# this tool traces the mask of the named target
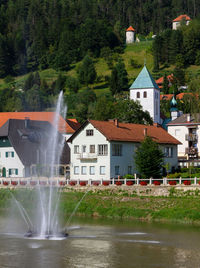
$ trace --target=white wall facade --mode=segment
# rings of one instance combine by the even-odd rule
[[[179,26],[180,28],[181,22],[179,21],[175,21],[177,22],[173,22],[172,27],[173,30],[176,30]],[[190,20],[186,21],[186,25],[189,25],[190,21],[188,21]]]
[[[127,31],[126,34],[126,42],[127,44],[132,43],[134,43],[135,39],[134,41],[134,31]]]
[[[16,152],[13,147],[1,147],[0,150],[0,166],[1,172],[4,167],[6,168],[6,177],[24,177],[24,167]],[[9,170],[13,170],[10,172],[9,172]],[[2,171],[1,174],[2,176]],[[7,158],[6,156],[7,154]],[[17,173],[16,171],[17,169]],[[10,174],[8,173],[12,173]]]
[[[160,123],[160,91],[154,88],[149,88],[145,89],[131,89],[130,92],[130,99],[137,100],[139,101],[142,106],[144,111],[148,111],[153,119],[154,123]],[[138,97],[138,92],[140,95],[139,99]]]

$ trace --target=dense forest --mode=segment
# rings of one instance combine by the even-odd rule
[[[93,57],[98,57],[100,53],[100,49],[104,47],[108,47],[112,49],[124,45],[125,34],[125,30],[129,25],[133,25],[136,29],[138,33],[146,35],[151,31],[156,34],[167,28],[170,28],[172,20],[179,15],[186,13],[193,18],[198,16],[200,12],[200,2],[196,0],[97,0],[27,0],[0,0],[0,77],[4,77],[8,75],[18,75],[33,71],[39,68],[44,69],[50,67],[63,70],[67,70],[72,62],[76,62],[83,58],[89,51]]]

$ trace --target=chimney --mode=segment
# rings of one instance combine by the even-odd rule
[[[114,119],[114,124],[117,128],[118,126],[118,119]]]
[[[30,120],[30,118],[29,117],[25,117],[25,128],[29,128]]]
[[[191,115],[189,114],[187,114],[187,122],[190,122],[191,120]]]
[[[147,135],[147,128],[144,128],[144,137],[148,136]]]

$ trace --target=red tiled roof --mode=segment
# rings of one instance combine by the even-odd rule
[[[143,125],[139,124],[122,123],[118,123],[117,127],[113,121],[102,121],[90,120],[88,121],[105,136],[108,140],[113,141],[139,142],[143,141],[145,136],[144,134],[145,128],[147,131],[147,135],[149,136],[155,141],[160,144],[181,144],[178,140],[173,137],[165,130],[161,127]]]
[[[135,29],[131,26],[125,30],[128,31],[134,31],[135,33]]]
[[[161,95],[160,96],[160,100],[171,100],[174,94],[163,94]]]
[[[160,77],[160,78],[156,80],[157,85],[158,84],[162,84],[164,81],[164,77]],[[168,74],[167,78],[170,83],[173,79],[173,74],[169,75]]]
[[[0,115],[0,127],[4,125],[9,119],[23,119],[28,118],[32,120],[45,121],[47,121],[53,124],[54,118],[54,112],[1,112]],[[67,119],[67,122],[66,122],[61,115],[59,118],[59,132],[64,133],[74,133],[80,126],[76,119]]]
[[[188,21],[192,19],[187,15],[186,14],[182,15],[181,15],[177,17],[177,18],[172,21],[174,22],[178,22],[182,20],[182,19],[186,19],[184,20]]]

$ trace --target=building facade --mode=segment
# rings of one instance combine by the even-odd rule
[[[130,27],[126,29],[126,44],[134,43],[135,41],[135,30],[131,25]]]
[[[188,15],[184,14],[185,15],[181,15],[177,17],[177,18],[173,20],[172,24],[172,28],[173,30],[177,30],[181,25],[181,23],[186,24],[184,25],[189,25],[189,24],[191,20],[191,19]]]

